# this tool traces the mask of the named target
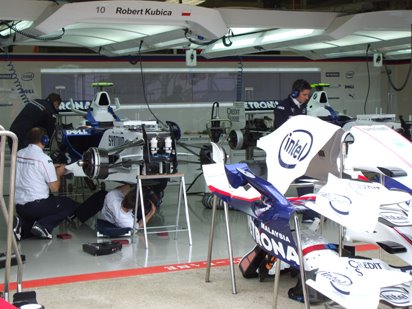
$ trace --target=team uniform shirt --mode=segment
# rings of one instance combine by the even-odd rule
[[[297,100],[291,97],[288,97],[288,98],[282,101],[275,107],[274,112],[274,129],[276,130],[292,116],[301,115],[306,115],[307,113],[307,103],[300,104]]]
[[[115,189],[109,192],[108,192],[105,198],[103,207],[100,216],[100,218],[113,224],[121,228],[133,228],[134,217],[132,211],[127,212],[122,209],[121,204],[124,197],[124,195],[121,190]]]
[[[44,153],[42,149],[38,146],[30,143],[27,147],[22,149],[17,152],[16,173],[15,202],[17,204],[23,205],[36,200],[48,198],[50,192],[48,184],[49,183],[57,181],[56,171],[53,163],[50,157]]]
[[[36,127],[41,127],[45,129],[49,138],[53,135],[58,112],[54,107],[52,103],[48,100],[34,100],[36,101],[25,105],[24,107],[14,120],[10,127],[10,131],[16,134],[19,140],[18,149],[20,150],[28,145],[26,138],[27,133],[31,128]]]

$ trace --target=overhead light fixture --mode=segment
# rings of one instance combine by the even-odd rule
[[[263,31],[263,29],[261,28],[257,28],[249,27],[251,28],[239,27],[231,27],[230,30],[232,31],[233,35],[239,35],[251,33],[256,32]]]
[[[231,42],[230,46],[223,44],[223,42],[215,43],[212,48],[213,51],[221,50],[226,49],[230,47],[231,49],[244,47],[253,46],[253,45],[257,38],[255,37],[249,37],[247,38],[243,38],[231,39],[230,38]]]
[[[41,74],[70,74],[93,73],[99,74],[106,73],[114,74],[117,73],[129,73],[133,74],[142,72],[140,68],[50,68],[48,69],[41,69]],[[217,73],[221,72],[230,73],[238,73],[238,68],[232,67],[206,68],[194,67],[175,68],[165,67],[163,68],[146,68],[143,70],[147,73],[185,73],[189,72],[198,73]],[[312,67],[282,67],[251,67],[243,69],[243,72],[263,73],[280,72],[321,72],[320,68]]]
[[[183,4],[188,5],[197,5],[201,4],[205,2],[205,0],[166,0],[166,2],[173,3]]]
[[[30,21],[24,20],[16,23],[13,22],[8,28],[0,31],[0,35],[5,36],[9,35],[14,33],[15,31],[14,29],[18,30],[16,31],[21,31],[30,27],[33,23],[33,21]]]
[[[271,31],[265,34],[262,39],[260,43],[273,43],[287,41],[305,37],[312,34],[316,30],[312,29],[279,29],[277,30]]]
[[[392,51],[385,53],[385,56],[395,56],[400,55],[411,54],[411,50],[410,48],[408,49],[393,51]]]
[[[159,48],[174,46],[180,45],[185,43],[189,41],[187,39],[183,37],[184,38],[180,38],[168,41],[156,43],[152,45],[155,47]]]

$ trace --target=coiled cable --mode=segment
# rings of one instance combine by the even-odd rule
[[[27,104],[31,102],[29,98],[27,96],[24,90],[20,80],[18,77],[17,72],[13,63],[10,58],[9,53],[5,50],[4,50],[6,57],[6,65],[11,75],[11,79],[15,80],[14,81],[14,84],[19,95],[24,104]]]
[[[236,91],[236,100],[238,101],[242,101],[243,83],[243,64],[242,59],[243,58],[239,57],[240,60],[239,63],[237,75],[236,86],[237,93]]]

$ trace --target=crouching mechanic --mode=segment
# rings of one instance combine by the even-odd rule
[[[73,200],[67,197],[59,196],[54,196],[50,192],[58,192],[60,185],[60,177],[65,173],[65,166],[61,164],[55,167],[50,157],[43,152],[44,147],[48,142],[48,137],[46,131],[42,128],[37,127],[30,129],[27,135],[28,146],[22,149],[17,152],[15,197],[16,211],[21,222],[22,234],[22,238],[26,238],[34,235],[40,238],[47,239],[51,239],[53,229],[63,221],[67,217],[74,213],[77,207],[77,203]]]
[[[133,211],[135,207],[136,199],[136,188],[126,184],[109,191],[105,197],[103,206],[99,218],[115,225],[120,228],[133,228],[134,224],[134,218]],[[153,216],[156,211],[156,207],[150,199],[145,199],[144,206],[146,223],[153,217]],[[139,205],[136,216],[137,222],[140,228],[143,224],[142,217],[141,205]]]

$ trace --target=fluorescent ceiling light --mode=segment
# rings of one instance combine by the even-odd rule
[[[16,23],[11,23],[12,26],[19,31],[21,31],[30,27],[33,23],[33,21],[30,21],[24,20]],[[12,30],[14,29],[8,28],[7,29],[0,31],[0,35],[4,36],[12,34],[16,31]]]
[[[265,30],[264,28],[247,28],[235,27],[231,27],[230,29],[233,33],[235,35],[240,35],[249,33],[253,32],[257,32]]]
[[[205,2],[205,0],[183,0],[181,4],[190,5],[198,5]],[[173,3],[180,3],[180,1],[178,0],[166,0],[166,2]]]
[[[361,55],[365,55],[365,50],[356,50],[354,51],[347,51],[341,52],[327,53],[323,55],[327,58],[331,58],[348,57],[356,57]]]
[[[264,35],[264,36],[261,41],[261,43],[271,43],[287,41],[296,39],[304,37],[312,34],[315,30],[313,29],[281,29],[277,30],[271,31]]]
[[[385,53],[385,56],[393,56],[400,55],[409,54],[411,53],[411,49],[406,49],[402,50],[392,51]]]
[[[96,68],[91,69],[83,68],[58,68],[56,69],[52,68],[50,69],[41,69],[41,73],[53,74],[96,73],[133,73],[131,74],[141,73],[141,68],[106,68],[102,69]],[[196,67],[194,68],[186,67],[184,68],[145,68],[144,71],[146,73],[183,73],[187,72],[200,73],[217,73],[222,72],[233,73],[237,73],[240,69],[232,67],[206,68],[200,68]],[[268,72],[320,72],[320,68],[308,68],[300,67],[292,68],[270,67],[256,67],[252,68],[243,68],[243,72],[259,72],[263,73]]]
[[[312,44],[308,44],[295,46],[291,47],[296,50],[303,51],[312,50],[323,49],[327,48],[336,47],[335,45],[332,45],[328,43],[314,43]]]
[[[180,38],[172,40],[169,41],[161,42],[153,44],[154,47],[164,47],[177,45],[182,44],[187,42],[189,41],[185,38]]]
[[[355,35],[350,35],[338,40],[328,41],[327,43],[337,46],[341,47],[345,46],[361,44],[365,44],[370,43],[382,41],[380,39],[372,37],[368,37]]]
[[[226,49],[231,48],[231,49],[244,47],[253,46],[253,44],[256,40],[258,38],[254,37],[251,37],[247,38],[239,38],[237,39],[233,38],[229,40],[232,42],[230,46],[226,46],[222,43],[224,42],[215,43],[213,47],[212,48],[213,51],[222,50]]]
[[[383,40],[391,40],[403,38],[408,38],[412,35],[410,31],[389,31],[381,30],[379,31],[360,31],[354,32],[354,35],[358,35],[374,37]]]

